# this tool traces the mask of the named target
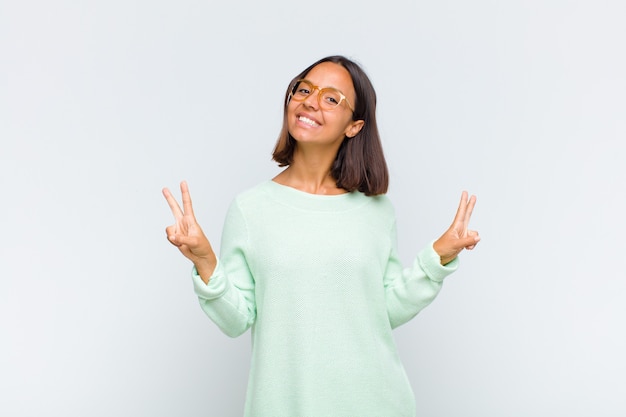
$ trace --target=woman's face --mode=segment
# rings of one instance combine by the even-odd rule
[[[353,113],[344,99],[334,110],[324,110],[320,108],[318,99],[319,89],[312,92],[304,101],[290,100],[287,110],[287,118],[289,131],[292,137],[301,144],[307,143],[332,146],[338,148],[346,136],[353,137],[360,131],[364,122],[360,120],[356,121],[352,120]],[[348,71],[340,65],[330,62],[324,62],[314,67],[304,78],[320,88],[332,87],[342,92],[348,101],[354,105],[356,97],[352,80]]]

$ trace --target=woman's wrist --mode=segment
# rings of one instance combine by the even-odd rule
[[[458,254],[456,253],[451,253],[448,251],[442,249],[440,239],[439,239],[433,243],[433,248],[435,252],[439,255],[441,265],[445,265],[451,262],[456,258]]]
[[[194,265],[201,279],[202,279],[207,285],[211,276],[212,276],[217,265],[217,258],[213,255],[212,257],[206,258],[199,258],[194,261]]]

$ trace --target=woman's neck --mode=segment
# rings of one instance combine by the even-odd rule
[[[342,194],[346,192],[345,190],[337,187],[335,178],[331,176],[331,168],[336,155],[323,154],[307,152],[302,152],[297,149],[294,153],[293,162],[286,169],[276,176],[273,180],[278,183],[284,185],[312,194],[322,194],[331,195]]]

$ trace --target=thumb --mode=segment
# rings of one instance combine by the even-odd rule
[[[480,241],[480,237],[477,235],[471,235],[473,236],[468,236],[464,238],[460,238],[458,241],[459,247],[468,248],[472,248]]]
[[[189,243],[188,240],[190,240],[186,236],[178,234],[168,234],[167,238],[170,242],[176,246],[179,246],[184,245]]]

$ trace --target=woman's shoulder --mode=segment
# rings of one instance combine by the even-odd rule
[[[269,180],[266,180],[241,191],[235,196],[235,200],[245,200],[257,197],[267,192]]]
[[[267,198],[268,181],[264,181],[238,192],[234,197],[231,202],[231,206],[236,206],[241,207],[252,206],[256,205]]]
[[[393,216],[395,215],[395,209],[392,201],[387,194],[379,194],[381,195],[371,196],[366,198],[371,199],[372,205],[382,212],[388,215]]]

